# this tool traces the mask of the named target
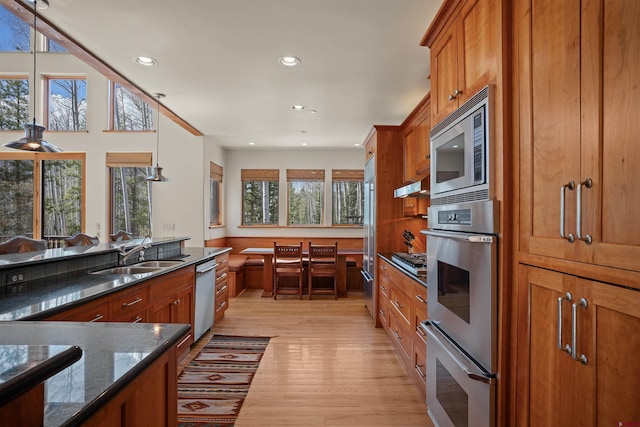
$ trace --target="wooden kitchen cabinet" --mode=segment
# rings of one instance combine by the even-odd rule
[[[414,110],[407,118],[406,123],[403,123],[403,148],[404,170],[404,180],[405,184],[422,180],[430,175],[430,129],[431,117],[430,94],[427,94],[423,100],[418,104]]]
[[[47,320],[58,320],[84,322],[104,322],[109,321],[109,297],[106,297],[84,304],[80,306],[63,312],[45,319]]]
[[[144,283],[113,295],[109,300],[109,320],[115,322],[132,322],[137,323],[139,322],[146,323],[148,318],[147,310],[149,302],[149,288],[148,284]]]
[[[382,259],[378,258],[378,323],[386,330],[389,325],[389,286],[388,272],[391,267],[390,267],[389,263]]]
[[[520,163],[527,166],[520,171],[520,249],[530,254],[640,272],[640,222],[635,219],[640,206],[640,147],[637,143],[638,127],[629,124],[636,122],[640,108],[638,77],[640,73],[640,3],[634,0],[566,1],[521,0],[517,10],[531,19],[530,27],[523,22],[519,49],[522,54],[518,69],[524,71],[519,82],[522,95],[520,99]],[[562,210],[559,190],[571,182],[575,185],[565,189],[565,204]],[[565,239],[560,237],[560,225],[563,214]],[[578,210],[578,192],[582,199]]]
[[[430,48],[431,72],[431,101],[432,125],[439,122],[490,82],[496,78],[498,46],[498,22],[495,0],[468,0],[464,1],[448,0],[443,4],[420,44]]]
[[[519,323],[518,345],[517,426],[579,425],[588,426],[617,425],[621,422],[640,419],[637,391],[640,384],[640,361],[637,356],[640,350],[640,291],[579,278],[575,276],[529,266],[520,266],[518,311],[528,313],[527,320]],[[574,347],[575,340],[576,360],[566,351],[559,348]]]
[[[224,313],[228,307],[229,301],[229,291],[228,287],[229,281],[228,269],[229,265],[229,252],[216,256],[216,261],[218,265],[216,272],[215,309],[214,322],[218,321],[224,317]]]
[[[195,269],[192,265],[192,267],[181,269],[160,277],[151,281],[149,285],[151,306],[150,310],[149,321],[155,323],[176,323],[187,324],[193,326],[195,313],[194,287],[195,281]],[[194,341],[193,332],[192,328],[189,333],[177,344],[178,359],[181,360],[187,355],[191,345]]]

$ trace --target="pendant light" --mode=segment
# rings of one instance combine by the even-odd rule
[[[38,84],[36,76],[37,28],[37,8],[46,9],[49,4],[47,0],[40,0],[41,6],[38,5],[38,0],[34,0],[34,21],[33,26],[34,30],[33,53],[33,123],[24,123],[25,136],[18,140],[9,142],[4,144],[5,147],[27,151],[38,152],[63,152],[60,148],[48,142],[43,139],[43,133],[47,128],[36,123],[37,86]]]
[[[151,174],[146,179],[147,181],[158,182],[167,182],[172,181],[162,175],[162,170],[163,168],[159,166],[159,133],[160,111],[160,99],[166,95],[159,93],[154,93],[157,100],[157,105],[156,138],[156,165],[153,169]]]

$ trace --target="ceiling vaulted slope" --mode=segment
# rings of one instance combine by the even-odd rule
[[[162,92],[168,95],[163,104],[186,122],[224,147],[246,147],[251,142],[257,147],[294,147],[305,143],[313,147],[352,147],[363,142],[373,124],[400,124],[429,90],[429,53],[419,42],[440,5],[440,0],[278,0],[50,0],[50,7],[38,14],[81,45],[146,93]],[[300,66],[287,68],[278,63],[278,59],[289,54],[303,60]],[[133,61],[138,55],[154,58],[159,64],[154,67],[144,67]],[[301,112],[291,109],[296,104],[306,106]]]

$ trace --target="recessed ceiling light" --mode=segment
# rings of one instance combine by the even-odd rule
[[[306,108],[302,105],[293,105],[292,108],[293,110],[300,111],[305,109]]]
[[[360,147],[362,145],[359,143],[354,143],[354,146]]]
[[[307,144],[309,143],[304,142],[300,145],[305,146],[309,145]]]
[[[253,142],[249,142],[249,145],[253,145],[252,146],[256,144]]]
[[[300,65],[301,61],[299,58],[292,56],[284,56],[279,59],[280,64],[287,67],[294,67]]]
[[[154,59],[149,57],[139,56],[134,59],[138,64],[146,66],[153,66],[157,65],[157,61]]]
[[[313,109],[308,111],[310,112],[308,113],[312,114],[316,114],[318,113],[317,110]]]

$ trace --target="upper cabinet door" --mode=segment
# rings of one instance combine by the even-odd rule
[[[530,14],[530,19],[521,19],[518,51],[522,53],[517,64],[519,79],[520,195],[520,250],[533,254],[640,271],[640,221],[635,220],[640,207],[640,149],[637,122],[640,107],[640,28],[640,3],[633,0],[562,1],[544,0],[522,0],[521,14]]]
[[[638,125],[640,114],[640,2],[636,0],[601,0],[597,1],[583,1],[582,78],[582,168],[581,180],[591,179],[593,183],[592,189],[583,189],[583,205],[582,212],[583,234],[590,233],[594,241],[591,246],[593,262],[602,265],[640,271],[640,222],[637,215],[640,210],[640,131]]]
[[[496,55],[497,51],[497,28],[495,8],[495,0],[468,0],[461,3],[452,14],[443,31],[438,34],[431,46],[431,81],[432,123],[436,124],[494,79],[497,71]]]

